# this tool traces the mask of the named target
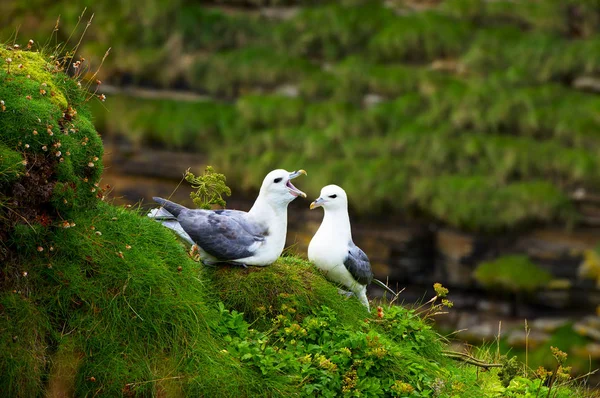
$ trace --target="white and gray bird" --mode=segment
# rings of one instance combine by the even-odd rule
[[[148,215],[174,231],[191,245],[196,244],[199,249],[201,259],[205,264],[230,263],[242,265],[266,266],[276,261],[283,251],[286,239],[287,225],[287,205],[298,196],[306,197],[305,193],[296,188],[290,180],[307,173],[303,170],[291,172],[281,169],[269,172],[264,179],[258,196],[252,208],[247,212],[235,210],[212,210],[190,209],[165,199],[155,197],[154,200],[162,206],[158,209],[153,209]]]
[[[327,279],[348,289],[370,310],[366,292],[367,285],[374,282],[384,288],[395,296],[395,292],[374,277],[368,257],[352,240],[351,228],[348,210],[348,202],[346,192],[340,187],[336,185],[329,185],[322,188],[319,198],[310,204],[311,210],[322,206],[324,210],[324,218],[319,228],[309,244],[308,251],[308,257],[325,275]]]

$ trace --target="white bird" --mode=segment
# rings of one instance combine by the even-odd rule
[[[170,201],[158,197],[152,198],[163,207],[159,209],[153,209],[148,215],[173,230],[187,242],[198,246],[201,260],[206,264],[213,265],[219,263],[232,263],[244,266],[249,265],[264,266],[273,263],[281,254],[285,246],[287,227],[287,208],[289,203],[299,196],[306,197],[305,193],[296,188],[290,180],[307,173],[303,169],[291,173],[280,168],[269,173],[264,179],[258,197],[249,212],[233,210],[212,210],[190,209]]]
[[[369,303],[366,294],[366,288],[371,282],[375,282],[396,296],[395,292],[374,277],[368,257],[361,249],[354,244],[351,233],[351,228],[348,211],[348,202],[346,193],[342,188],[336,185],[329,185],[322,188],[319,198],[310,204],[310,210],[320,207],[324,207],[324,218],[319,228],[309,244],[308,251],[308,258],[325,274],[326,278],[335,283],[342,285],[351,291],[370,312]]]

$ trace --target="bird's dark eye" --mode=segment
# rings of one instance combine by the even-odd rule
[[[274,183],[278,183],[282,181],[282,178],[276,178],[274,181]]]
[[[334,195],[329,195],[329,198],[335,199],[337,196],[336,194],[332,194]]]

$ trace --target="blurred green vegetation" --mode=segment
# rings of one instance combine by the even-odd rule
[[[474,272],[474,276],[477,281],[486,287],[498,290],[504,290],[510,292],[530,292],[542,287],[548,283],[552,278],[551,274],[534,263],[525,255],[507,255],[490,261],[479,264]]]
[[[592,192],[600,181],[600,97],[597,92],[580,89],[576,79],[587,78],[600,83],[600,4],[594,0],[542,0],[534,2],[449,0],[435,2],[355,0],[337,2],[265,1],[171,2],[148,0],[142,4],[112,0],[100,4],[41,1],[0,5],[0,33],[7,39],[20,21],[19,44],[32,37],[42,43],[55,24],[49,16],[62,15],[56,43],[67,38],[86,4],[95,15],[80,52],[96,62],[110,45],[112,52],[102,68],[103,78],[113,83],[180,88],[210,95],[212,100],[187,102],[165,99],[141,99],[117,94],[92,108],[98,128],[107,136],[124,135],[138,145],[149,144],[208,154],[209,161],[245,188],[255,189],[267,171],[278,167],[313,170],[306,189],[314,193],[329,182],[343,185],[351,199],[360,197],[359,213],[376,214],[390,210],[430,218],[468,230],[496,232],[542,222],[576,222],[580,216],[569,195],[580,187]],[[277,18],[257,6],[301,5]]]

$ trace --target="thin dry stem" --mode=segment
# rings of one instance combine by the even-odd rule
[[[500,356],[500,347],[501,331],[502,321],[499,321],[498,329],[498,333],[496,341],[497,348],[496,355],[496,361],[499,360]]]
[[[61,50],[61,51],[65,49],[68,43],[73,36],[77,29],[83,17],[87,10],[87,7],[85,7],[82,12],[78,18],[78,20],[74,28],[71,32],[69,36],[65,42]]]
[[[52,41],[52,39],[57,33],[59,29],[60,23],[60,14],[57,18],[55,25],[52,32],[48,38],[42,49],[43,52],[49,47]]]
[[[78,42],[72,51],[73,57],[72,55],[71,60],[75,55],[89,27],[90,27],[93,20],[95,14],[92,14],[85,27],[83,32],[82,33]]]
[[[528,363],[528,341],[530,330],[530,329],[528,326],[527,319],[524,320],[525,332],[525,346],[526,350],[525,355],[525,371],[526,373],[528,368],[529,370]]]
[[[504,365],[497,363],[487,363],[472,356],[468,354],[460,352],[445,350],[443,350],[442,353],[444,356],[470,364],[479,367],[486,368],[501,367]]]
[[[105,53],[101,61],[101,62],[96,71],[91,77],[88,82],[88,83],[85,89],[89,91],[89,87],[95,80],[105,60],[109,54],[111,50],[110,46],[107,51]],[[88,101],[94,97],[98,89],[97,85],[96,89],[92,95],[88,98],[85,100]]]

